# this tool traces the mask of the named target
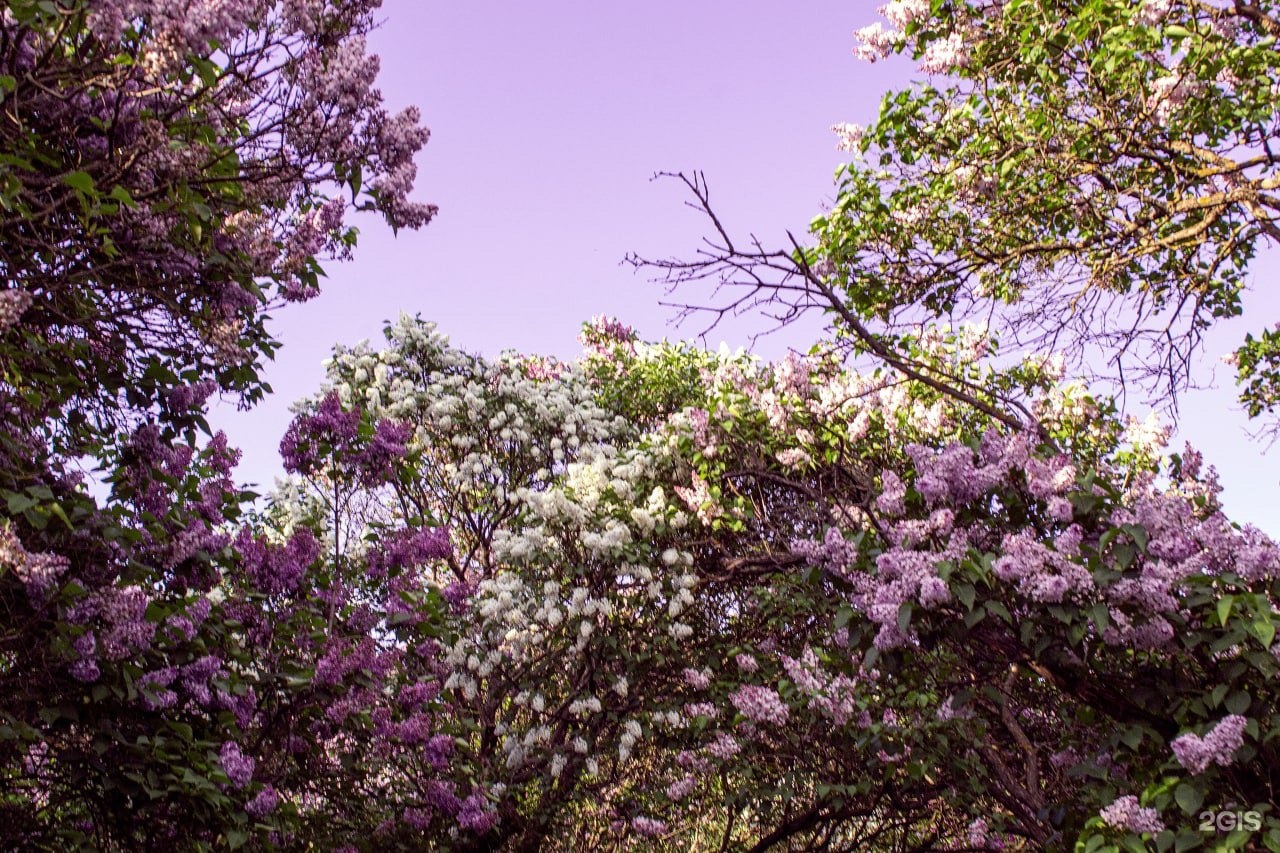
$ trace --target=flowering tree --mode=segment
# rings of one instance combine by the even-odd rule
[[[852,373],[830,347],[775,364],[672,345],[646,345],[614,320],[587,326],[584,359],[570,365],[509,354],[492,363],[456,351],[430,326],[402,317],[381,353],[364,346],[334,354],[328,389],[300,414],[298,424],[335,423],[355,412],[404,426],[400,473],[332,508],[330,477],[354,481],[331,464],[278,496],[281,517],[310,520],[331,543],[346,529],[339,559],[381,584],[384,547],[417,536],[424,522],[449,528],[453,553],[400,588],[438,590],[450,604],[433,668],[393,675],[432,684],[435,723],[457,739],[442,777],[472,780],[476,817],[427,803],[405,804],[385,830],[407,823],[441,842],[481,830],[485,843],[708,847],[811,843],[847,849],[1068,844],[1181,847],[1201,841],[1192,819],[1200,808],[1258,810],[1267,844],[1280,845],[1280,826],[1269,802],[1275,773],[1275,635],[1280,549],[1256,530],[1235,528],[1219,512],[1213,475],[1194,450],[1163,457],[1161,430],[1121,426],[1111,403],[1059,382],[1053,363],[1037,358],[999,371],[983,364],[984,335],[931,331],[911,342],[913,362],[949,370],[980,386],[1017,391],[1031,404],[1040,429],[1016,428],[894,370]]]
[[[834,127],[854,161],[840,169],[837,201],[812,224],[813,246],[795,237],[777,249],[735,238],[714,211],[703,175],[680,175],[715,230],[697,257],[647,263],[675,286],[710,280],[720,298],[687,310],[726,313],[764,306],[783,324],[811,308],[824,312],[844,350],[873,357],[906,379],[961,403],[1013,444],[962,431],[956,444],[915,440],[905,469],[886,464],[871,502],[879,544],[853,543],[846,528],[826,546],[839,564],[874,559],[854,581],[852,626],[870,621],[875,659],[890,653],[897,682],[963,669],[969,710],[957,715],[954,701],[937,713],[974,743],[972,778],[1022,825],[1015,831],[1039,847],[1075,837],[1089,848],[1197,847],[1196,809],[1269,809],[1276,789],[1270,706],[1251,716],[1274,661],[1274,552],[1254,531],[1232,529],[1218,513],[1212,479],[1192,449],[1160,463],[1149,454],[1159,426],[1130,422],[1125,440],[1107,407],[1080,395],[1063,410],[1077,426],[1064,433],[1039,401],[1048,390],[969,371],[966,359],[929,357],[919,346],[937,321],[980,318],[1009,346],[1057,372],[1066,363],[1124,386],[1134,380],[1170,406],[1190,381],[1203,333],[1219,319],[1238,315],[1249,263],[1278,237],[1274,146],[1280,66],[1273,46],[1280,28],[1273,4],[1178,2],[931,2],[895,0],[879,9],[886,20],[857,31],[861,59],[912,56],[926,80],[886,96],[874,125]],[[1275,331],[1248,335],[1233,357],[1244,403],[1253,417],[1272,410],[1276,397]],[[981,814],[966,841],[975,847],[999,842],[990,814]],[[1238,830],[1225,844],[1280,846],[1270,823],[1260,836]],[[1003,585],[1017,589],[1017,600],[977,603]],[[1081,787],[1051,795],[1049,775]],[[934,610],[947,614],[928,631],[917,627]],[[1244,786],[1206,779],[1223,768]],[[993,538],[978,546],[966,517]],[[979,731],[1012,740],[983,745]],[[1249,671],[1250,688],[1231,681]]]
[[[836,125],[842,147],[857,158],[838,172],[838,195],[831,209],[813,222],[813,250],[785,244],[778,253],[732,241],[721,232],[698,260],[664,264],[675,281],[708,276],[743,286],[720,311],[763,299],[796,312],[818,307],[854,338],[892,348],[895,335],[930,317],[981,318],[1001,330],[1006,346],[1064,353],[1070,364],[1143,387],[1168,403],[1196,376],[1192,366],[1203,334],[1214,322],[1239,314],[1250,261],[1280,237],[1274,138],[1280,118],[1280,60],[1271,42],[1280,34],[1280,14],[1274,4],[1156,0],[1072,3],[1055,0],[967,0],[957,3],[893,0],[880,9],[886,20],[858,30],[856,54],[872,62],[898,53],[916,59],[923,82],[887,95],[871,126]],[[1247,409],[1256,416],[1273,408],[1279,333],[1269,327],[1255,329],[1233,356]],[[697,200],[706,205],[705,185],[696,182]]]
[[[1273,79],[1269,9],[1012,3],[988,10],[893,3],[885,11],[898,30],[866,30],[867,51],[915,50],[930,73],[953,72],[960,83],[893,98],[873,131],[843,130],[882,170],[850,166],[836,212],[818,222],[819,247],[740,251],[729,241],[708,259],[668,267],[676,278],[746,271],[755,294],[824,308],[882,367],[855,372],[837,341],[775,364],[640,339],[616,320],[589,323],[574,364],[510,353],[491,361],[456,351],[432,326],[405,317],[388,329],[388,347],[338,348],[322,393],[302,404],[280,447],[290,478],[263,512],[246,512],[224,436],[199,437],[210,394],[258,398],[265,308],[314,295],[322,260],[351,249],[347,207],[380,210],[393,227],[424,225],[432,210],[407,201],[413,155],[426,139],[413,113],[385,114],[363,46],[373,0],[40,2],[11,2],[0,16],[0,253],[6,273],[0,315],[0,841],[11,847],[532,848],[536,846],[934,848],[1052,847],[1190,849],[1198,810],[1257,812],[1260,834],[1241,828],[1224,842],[1280,847],[1276,623],[1280,548],[1222,516],[1212,470],[1193,449],[1165,456],[1159,424],[1122,424],[1114,404],[1062,379],[1062,364],[1044,354],[997,360],[985,331],[892,323],[1004,299],[1014,342],[1028,342],[1015,310],[1083,263],[1080,306],[1101,287],[1155,301],[1155,311],[1231,313],[1238,273],[1269,227],[1270,157],[1258,81]],[[1135,55],[1206,78],[1215,45],[1237,77],[1190,131],[1168,112],[1167,139],[1129,113],[1146,81],[1171,103],[1178,89],[1117,65]],[[1089,140],[1118,145],[1117,114],[1158,142],[1100,161]],[[110,494],[94,500],[76,474],[95,464]],[[1265,345],[1240,352],[1246,378],[1265,374]],[[999,204],[965,181],[1002,180]],[[1033,37],[1053,33],[1041,76]],[[1098,87],[1081,44],[1102,53]],[[1059,173],[1044,155],[1071,150]]]
[[[183,425],[214,390],[238,392],[251,401],[261,393],[253,365],[273,348],[262,327],[263,307],[316,294],[319,256],[348,252],[355,235],[342,224],[347,192],[360,207],[380,210],[394,226],[420,227],[433,209],[405,199],[414,174],[413,155],[427,139],[413,108],[390,117],[372,84],[378,63],[363,50],[377,2],[211,2],[192,5],[160,0],[97,3],[10,2],[3,17],[0,144],[5,156],[0,202],[5,212],[2,262],[7,286],[0,298],[7,382],[17,389],[5,396],[6,419],[48,437],[58,452],[78,453],[100,433],[127,426],[125,413],[153,409]],[[26,403],[21,389],[39,383],[41,403]]]
[[[263,394],[259,365],[276,347],[263,328],[264,310],[316,294],[321,260],[349,253],[356,233],[342,223],[349,208],[379,211],[393,227],[420,227],[434,209],[408,200],[416,153],[428,138],[414,110],[388,115],[373,84],[378,62],[364,51],[376,0],[177,2],[170,0],[14,0],[0,12],[0,548],[0,842],[8,847],[238,845],[298,812],[278,806],[273,784],[296,772],[325,784],[306,749],[271,751],[316,721],[348,690],[326,673],[321,631],[346,636],[329,621],[335,604],[300,594],[299,579],[320,554],[309,532],[270,540],[252,530],[238,533],[244,496],[229,475],[237,456],[221,435],[203,439],[205,403],[218,392],[251,404]],[[85,468],[94,468],[110,495],[95,501],[80,482]]]

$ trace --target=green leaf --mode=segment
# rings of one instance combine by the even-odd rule
[[[1204,837],[1191,831],[1187,831],[1178,835],[1174,847],[1175,853],[1181,853],[1188,850],[1199,849],[1204,846]]]
[[[1099,633],[1105,632],[1110,624],[1110,615],[1109,610],[1106,604],[1102,602],[1096,602],[1090,609],[1089,614],[1091,620],[1096,627]]]
[[[109,197],[118,201],[126,207],[132,209],[136,209],[138,205],[126,188],[117,184],[111,190]]]
[[[1267,610],[1258,614],[1250,626],[1250,630],[1266,649],[1270,649],[1276,636],[1276,627],[1273,620],[1273,614]]]
[[[1204,798],[1204,793],[1193,785],[1186,783],[1182,783],[1176,788],[1174,796],[1177,803],[1185,814],[1193,814],[1202,805]]]
[[[1004,620],[1007,624],[1012,624],[1013,620],[1010,613],[1003,603],[996,601],[991,601],[986,604],[988,611]]]
[[[61,180],[66,185],[82,193],[90,193],[94,191],[95,187],[95,183],[92,177],[87,172],[81,171],[74,171],[63,176]]]
[[[37,505],[38,501],[30,496],[15,492],[7,492],[6,495],[8,512],[12,515],[16,515],[25,511]]]
[[[1251,697],[1246,693],[1241,690],[1229,696],[1225,704],[1226,709],[1232,714],[1239,715],[1243,715],[1252,703]]]
[[[912,603],[908,601],[901,604],[897,614],[897,626],[899,630],[905,633],[909,627],[913,610]]]
[[[1220,625],[1225,626],[1232,609],[1234,602],[1234,597],[1230,595],[1224,595],[1217,603],[1216,609]]]
[[[48,512],[62,521],[68,530],[74,530],[74,526],[66,514],[66,512],[60,504],[54,503],[47,506]]]

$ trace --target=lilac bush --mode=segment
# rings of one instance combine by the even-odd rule
[[[422,227],[435,209],[410,199],[415,156],[428,138],[414,109],[391,115],[374,85],[378,61],[365,50],[377,0],[174,2],[168,0],[17,0],[0,11],[0,268],[0,602],[3,618],[0,727],[0,845],[17,848],[163,849],[264,844],[273,830],[280,844],[309,804],[268,794],[289,790],[296,775],[325,784],[314,764],[340,754],[316,746],[315,726],[339,727],[337,705],[352,701],[346,683],[313,685],[321,660],[343,670],[348,648],[377,663],[390,652],[366,650],[367,618],[344,612],[350,590],[337,578],[319,588],[310,576],[320,563],[319,540],[307,529],[276,536],[244,512],[246,494],[232,476],[238,453],[204,421],[214,394],[251,406],[266,391],[258,371],[276,347],[263,326],[266,310],[316,295],[323,260],[348,256],[355,243],[351,211],[377,212],[394,228]],[[366,450],[369,469],[389,470],[404,444],[402,430],[384,424]],[[22,769],[34,753],[44,756],[37,775]],[[90,496],[85,471],[102,485]]]
[[[1280,548],[1256,530],[1235,528],[1219,511],[1212,474],[1195,451],[1164,455],[1161,431],[1136,430],[1077,384],[1059,385],[1040,359],[994,369],[968,332],[926,334],[916,357],[963,363],[980,381],[1020,386],[1038,420],[1016,431],[927,386],[885,371],[852,372],[830,348],[775,364],[675,345],[648,345],[629,333],[585,334],[586,356],[551,373],[515,353],[491,362],[458,352],[430,325],[405,317],[388,328],[388,348],[338,349],[324,390],[300,412],[358,411],[369,443],[380,420],[409,425],[400,469],[390,480],[359,473],[348,453],[285,485],[275,500],[281,530],[310,518],[336,559],[376,588],[432,524],[449,531],[450,558],[426,564],[400,592],[466,587],[450,597],[430,674],[399,660],[387,677],[406,679],[440,711],[435,722],[452,736],[448,767],[472,781],[487,810],[484,844],[515,847],[551,844],[695,847],[837,838],[848,844],[1044,847],[1078,838],[1175,840],[1186,803],[1262,806],[1256,795],[1276,757],[1261,733],[1275,711],[1270,681],[1280,670],[1273,647]],[[429,804],[408,804],[381,832],[415,831],[443,844],[462,817],[432,822]],[[406,619],[406,607],[387,597],[387,612]]]
[[[708,849],[790,847],[961,849],[1187,849],[1204,841],[1189,822],[1200,810],[1257,812],[1261,834],[1222,842],[1280,847],[1275,790],[1280,546],[1223,515],[1215,474],[1195,448],[1168,453],[1166,428],[1126,417],[1043,350],[1000,359],[987,331],[917,321],[995,298],[1014,305],[1058,272],[1088,270],[1080,293],[1198,294],[1191,334],[1234,310],[1238,277],[1259,236],[1274,237],[1271,162],[1256,130],[1274,123],[1276,19],[1269,5],[973,3],[953,7],[897,0],[859,37],[867,59],[910,50],[925,73],[967,81],[890,101],[875,128],[839,127],[845,148],[884,153],[879,170],[846,167],[836,208],[815,223],[818,247],[743,256],[731,244],[694,264],[666,266],[677,279],[777,271],[802,303],[829,308],[840,337],[775,363],[642,339],[620,320],[600,316],[583,327],[584,355],[573,363],[509,352],[492,361],[458,351],[430,324],[405,316],[387,327],[387,347],[337,347],[320,392],[300,404],[279,448],[289,477],[257,508],[233,477],[238,454],[203,418],[213,395],[260,399],[265,309],[316,295],[321,263],[353,249],[348,210],[379,211],[393,228],[425,225],[434,209],[410,200],[414,155],[427,139],[415,111],[385,112],[365,44],[375,0],[16,2],[0,12],[0,263],[0,696],[0,842],[15,848],[190,849]],[[1102,104],[1177,157],[1124,148],[1111,187],[1089,165]],[[980,81],[1019,104],[1011,134],[955,109]],[[1072,169],[1046,184],[1044,162],[1007,142],[1026,137],[1073,148]],[[1061,46],[1036,98],[1018,100],[1048,21]],[[1120,64],[1112,88],[1062,83],[1096,49]],[[1269,405],[1265,345],[1240,352],[1248,401]],[[94,466],[106,496],[91,498],[81,466]],[[1246,160],[1183,145],[1189,135]],[[1159,216],[1129,219],[1133,204],[1155,204]],[[856,370],[849,351],[876,356]]]

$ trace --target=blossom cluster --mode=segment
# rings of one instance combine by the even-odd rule
[[[1089,436],[1112,436],[1099,457],[1047,445],[1035,430],[973,423],[950,404],[885,372],[859,375],[819,351],[765,366],[744,355],[638,342],[544,372],[511,355],[491,361],[457,351],[429,324],[403,317],[388,329],[388,348],[339,349],[329,365],[329,386],[300,416],[331,416],[359,450],[380,420],[405,425],[407,465],[388,481],[348,468],[343,539],[353,592],[336,592],[340,624],[354,633],[316,648],[317,682],[331,688],[363,674],[400,683],[394,707],[363,693],[328,712],[329,729],[354,722],[362,702],[373,708],[377,736],[394,751],[417,743],[433,778],[469,778],[485,791],[477,825],[502,835],[531,792],[550,785],[559,793],[535,806],[552,823],[572,812],[641,838],[697,821],[707,772],[745,780],[787,765],[771,783],[800,797],[827,761],[896,785],[921,761],[955,785],[1000,784],[981,756],[938,754],[931,732],[1006,727],[1008,717],[973,697],[966,680],[1004,681],[1010,643],[1000,614],[1031,623],[1071,649],[1063,615],[1088,614],[1084,634],[1104,661],[1112,648],[1158,649],[1156,619],[1175,620],[1187,586],[1211,571],[1260,580],[1274,576],[1275,545],[1254,532],[1234,531],[1186,496],[1199,487],[1192,455],[1175,489],[1157,489],[1151,455],[1129,451],[1120,424]],[[1060,746],[1072,723],[1044,705],[1049,686],[1008,688],[1013,718],[1037,748],[1063,756],[1052,768],[1089,762],[1134,768],[1101,727],[1087,727],[1070,757]],[[459,792],[443,808],[406,801],[393,824],[425,833],[468,824]],[[920,344],[938,358],[974,365],[986,352],[981,335],[926,332]],[[1061,430],[1090,430],[1099,420],[1067,415],[1046,371],[1033,406]],[[384,649],[377,640],[382,625],[417,625],[427,612],[445,620],[432,639]],[[615,387],[666,375],[701,376],[698,385],[663,401]],[[880,672],[883,662],[929,655],[942,642],[958,669]],[[297,483],[278,496],[294,526],[315,517]],[[1108,813],[1124,831],[1141,831],[1160,815],[1122,813],[1123,803]],[[993,845],[1017,818],[991,814],[980,834]],[[488,752],[445,732],[492,731]],[[600,797],[601,784],[618,777],[645,781]],[[1129,553],[1126,572],[1098,571]],[[812,747],[833,738],[840,744],[836,755]],[[1094,816],[1111,801],[1089,800]]]
[[[1203,736],[1191,732],[1185,733],[1173,740],[1170,746],[1179,763],[1193,774],[1203,773],[1212,763],[1227,767],[1233,763],[1235,753],[1243,743],[1244,732],[1248,722],[1247,718],[1239,715],[1230,715],[1225,717]]]

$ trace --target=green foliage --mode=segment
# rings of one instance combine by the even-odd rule
[[[1108,366],[1108,375],[1157,390],[1171,401],[1191,377],[1202,333],[1216,322],[1239,314],[1248,268],[1260,250],[1278,240],[1275,159],[1267,142],[1280,116],[1280,61],[1274,47],[1280,21],[1271,2],[1244,9],[1178,2],[1011,0],[1005,3],[958,3],[920,12],[915,3],[890,3],[885,14],[910,21],[886,49],[912,54],[931,75],[928,82],[885,95],[877,121],[861,136],[857,160],[840,169],[838,201],[812,224],[842,307],[863,319],[906,325],[924,317],[989,317],[1018,347],[1062,349],[1075,365]],[[1250,339],[1239,354],[1245,401],[1254,417],[1271,410],[1274,380],[1262,367],[1267,344]]]

